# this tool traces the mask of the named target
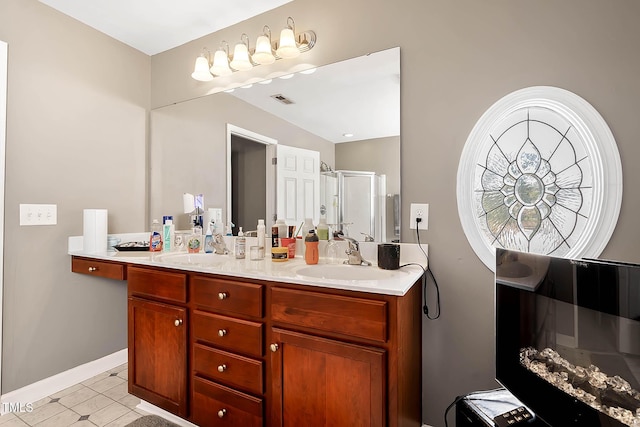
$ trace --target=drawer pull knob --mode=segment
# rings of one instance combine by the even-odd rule
[[[220,329],[218,332],[218,334],[220,337],[224,337],[227,333],[228,332],[224,329]]]
[[[227,367],[225,364],[221,364],[223,365],[219,365],[218,368],[217,368],[220,373],[222,373],[226,371]]]
[[[183,322],[183,320],[181,319],[177,319],[174,321],[174,325],[177,327],[180,326]]]
[[[99,268],[90,266],[88,269],[89,272],[94,272],[98,270],[98,269]]]
[[[276,353],[279,348],[278,344],[274,343],[273,342],[270,346],[271,351]]]
[[[223,300],[227,298],[228,298],[228,294],[225,292],[220,292],[218,295],[219,300]]]
[[[219,418],[223,418],[226,414],[227,410],[226,409],[222,409],[217,412]]]

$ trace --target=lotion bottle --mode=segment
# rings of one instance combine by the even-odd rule
[[[212,222],[210,223],[209,223],[204,242],[204,249],[205,253],[213,253],[214,249],[213,232],[212,228],[213,222]]]
[[[257,245],[260,247],[264,248],[266,243],[265,240],[265,228],[264,219],[260,219],[258,220],[257,231]]]
[[[235,258],[238,259],[243,259],[245,258],[246,246],[246,240],[241,226],[239,228],[238,234],[235,240]]]
[[[170,251],[174,250],[175,226],[172,219],[167,219],[163,225],[163,246],[162,250],[166,252],[170,252]]]

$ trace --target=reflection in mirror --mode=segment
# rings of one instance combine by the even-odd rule
[[[317,68],[313,74],[296,74],[290,79],[275,79],[268,84],[254,84],[251,89],[237,88],[233,93],[219,93],[156,109],[151,114],[150,170],[149,175],[149,207],[152,219],[172,214],[179,229],[189,229],[189,216],[182,213],[182,192],[203,193],[206,208],[220,208],[224,214],[223,223],[232,222],[245,231],[255,230],[257,218],[265,212],[267,229],[275,222],[268,209],[263,209],[265,199],[279,217],[285,218],[289,224],[298,227],[305,217],[311,217],[316,225],[322,215],[356,240],[365,240],[367,234],[377,241],[395,241],[399,240],[400,148],[400,91],[399,47]],[[242,212],[252,208],[232,205],[231,181],[245,175],[232,162],[230,141],[234,134],[228,128],[238,128],[267,137],[277,142],[276,147],[290,147],[316,153],[318,161],[314,166],[319,186],[305,185],[305,179],[283,185],[283,172],[277,172],[270,157],[278,157],[278,169],[287,165],[279,150],[264,160],[267,176],[251,178],[251,189],[264,189],[264,195],[250,197],[250,201],[260,205],[260,213]],[[296,206],[281,203],[303,188],[310,191],[298,194]],[[373,186],[359,182],[366,179],[373,181]],[[311,161],[301,160],[301,164],[311,165]],[[233,199],[242,199],[243,195],[237,194]]]

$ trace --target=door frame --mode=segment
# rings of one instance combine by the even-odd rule
[[[2,330],[3,304],[4,250],[4,225],[5,197],[5,182],[6,124],[7,102],[8,70],[8,44],[0,39],[0,198],[3,207],[0,211],[0,224],[3,224],[0,228],[0,394],[1,396],[2,372]]]
[[[272,160],[276,155],[277,140],[240,127],[227,122],[226,127],[226,194],[225,224],[230,223],[232,216],[232,193],[231,186],[232,182],[231,163],[231,146],[232,134],[249,140],[266,145],[266,158],[265,160],[267,164],[265,182],[266,206],[266,214],[265,223],[268,224],[272,221],[275,222],[274,216],[276,211],[276,188],[275,165],[272,164]]]

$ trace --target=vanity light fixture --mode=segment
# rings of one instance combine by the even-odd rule
[[[205,48],[202,54],[197,58],[192,76],[195,80],[204,81],[211,81],[214,77],[231,75],[235,71],[246,71],[258,65],[273,64],[276,60],[294,58],[313,48],[316,42],[316,35],[314,31],[308,30],[296,34],[294,18],[287,17],[287,26],[281,31],[280,41],[272,41],[270,28],[265,25],[262,34],[257,38],[256,47],[252,52],[249,45],[249,36],[243,32],[241,36],[241,41],[235,45],[232,58],[229,53],[229,45],[223,41],[219,49],[215,53],[211,64],[210,52]],[[226,44],[226,50],[222,45]],[[209,71],[205,69],[210,66]]]

